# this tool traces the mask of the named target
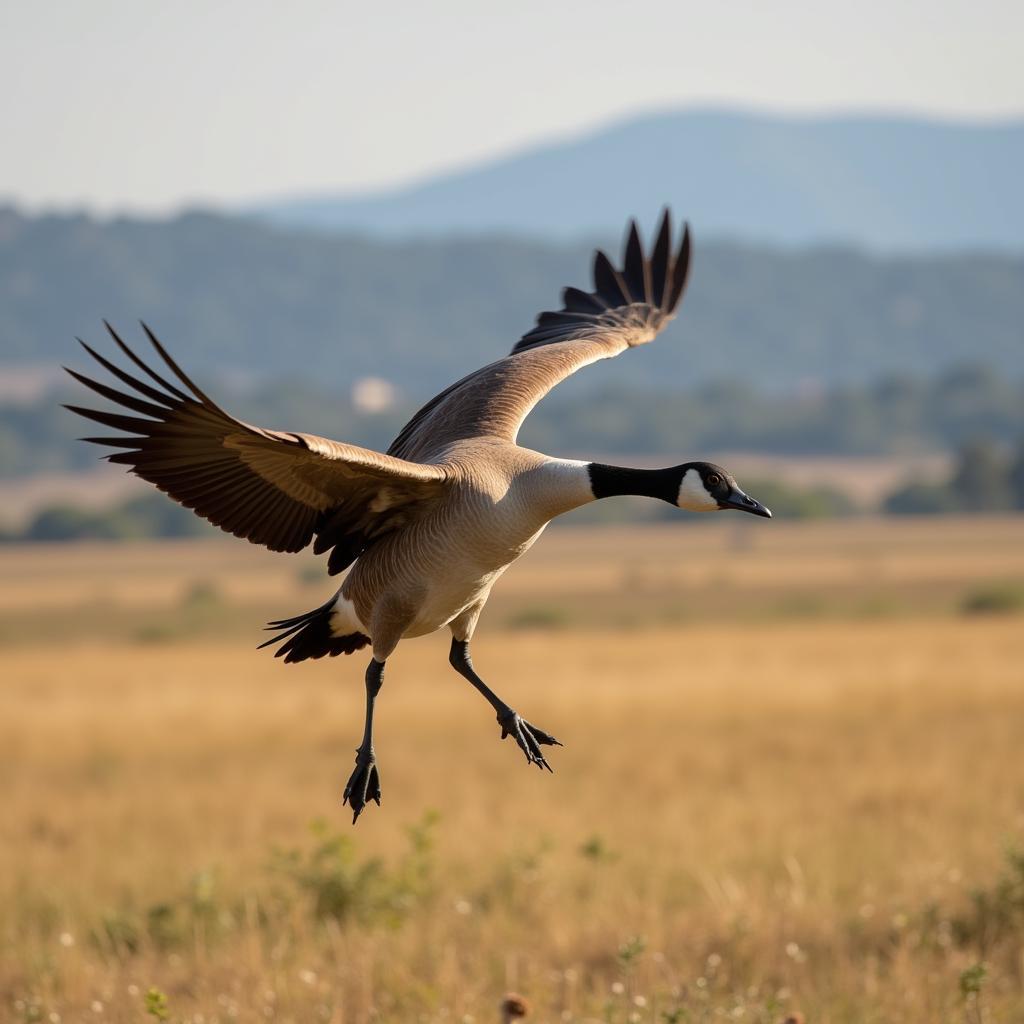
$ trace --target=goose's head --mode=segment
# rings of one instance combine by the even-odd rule
[[[716,511],[726,509],[735,509],[763,517],[772,518],[772,512],[759,502],[745,494],[730,474],[722,467],[706,462],[691,462],[678,467],[680,474],[676,506],[691,511]]]

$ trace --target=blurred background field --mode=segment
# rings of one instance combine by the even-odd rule
[[[182,3],[10,4],[0,9],[0,921],[0,1022],[497,1024],[500,996],[519,989],[538,1024],[784,1024],[994,1024],[1024,1020],[1024,127],[1024,6],[1018,2],[695,4],[668,2],[485,5],[446,0],[427,5]],[[713,458],[777,514],[772,522],[690,516],[642,499],[599,502],[560,521],[497,585],[473,651],[482,675],[529,719],[563,740],[552,777],[526,769],[477,695],[449,668],[444,635],[401,645],[392,662],[377,716],[384,799],[352,828],[340,800],[363,717],[363,656],[285,667],[257,647],[263,622],[318,606],[334,587],[309,553],[284,558],[231,540],[98,457],[62,403],[84,398],[59,367],[90,365],[75,336],[112,355],[101,317],[136,344],[142,317],[207,393],[244,420],[384,449],[411,413],[450,381],[505,354],[566,285],[586,286],[594,245],[616,250],[631,215],[649,235],[663,204],[694,231],[693,273],[680,315],[655,343],[585,369],[537,406],[520,441],[557,456],[652,467]]]
[[[378,746],[385,796],[352,830],[339,800],[362,715],[362,657],[286,667],[255,647],[261,621],[320,602],[326,590],[314,562],[220,541],[8,547],[0,564],[4,682],[0,692],[0,771],[5,795],[0,848],[4,917],[0,980],[10,1020],[142,1020],[148,1011],[175,1020],[497,1020],[496,998],[508,988],[528,994],[537,1020],[777,1021],[798,1008],[811,1020],[1008,1021],[1024,1013],[1023,761],[1024,519],[943,518],[802,523],[686,522],[642,527],[554,527],[502,583],[488,609],[475,660],[491,683],[526,715],[563,739],[550,777],[526,768],[477,695],[448,667],[441,635],[402,645],[382,693]]]

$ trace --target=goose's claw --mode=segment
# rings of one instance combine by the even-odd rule
[[[556,738],[525,721],[518,713],[510,709],[505,714],[499,713],[497,719],[502,731],[502,740],[511,735],[525,755],[528,764],[536,764],[539,768],[554,772],[540,749],[541,745],[562,745]]]
[[[356,766],[344,790],[343,805],[349,804],[353,812],[353,824],[355,824],[359,816],[371,799],[380,807],[381,801],[381,790],[379,774],[374,757],[371,753],[368,757],[357,751]]]

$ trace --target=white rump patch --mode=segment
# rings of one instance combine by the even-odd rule
[[[330,614],[331,631],[333,636],[338,637],[346,636],[358,632],[368,636],[367,631],[357,616],[353,603],[341,595],[340,589],[335,599],[335,605]]]
[[[681,480],[677,501],[678,508],[696,512],[717,510],[719,506],[716,500],[706,489],[699,473],[694,469],[687,469]]]

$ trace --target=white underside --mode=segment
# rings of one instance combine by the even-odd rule
[[[526,480],[513,482],[509,494],[490,508],[492,519],[486,538],[470,536],[470,544],[458,557],[437,565],[420,580],[412,580],[409,585],[419,594],[414,617],[402,634],[406,638],[427,635],[482,607],[496,579],[537,540],[546,525],[542,517],[555,515],[593,500],[589,476],[589,463],[570,460],[546,459],[539,471],[528,474]],[[331,634],[338,637],[358,632],[374,639],[366,625],[360,621],[352,602],[338,590],[330,617]],[[524,534],[524,507],[540,507],[541,514],[526,516],[527,521],[537,518],[531,533]],[[523,493],[514,493],[518,486]]]
[[[340,637],[345,636],[358,632],[368,636],[366,628],[359,620],[352,602],[341,595],[340,589],[335,598],[335,605],[330,615],[331,631],[333,636]]]

